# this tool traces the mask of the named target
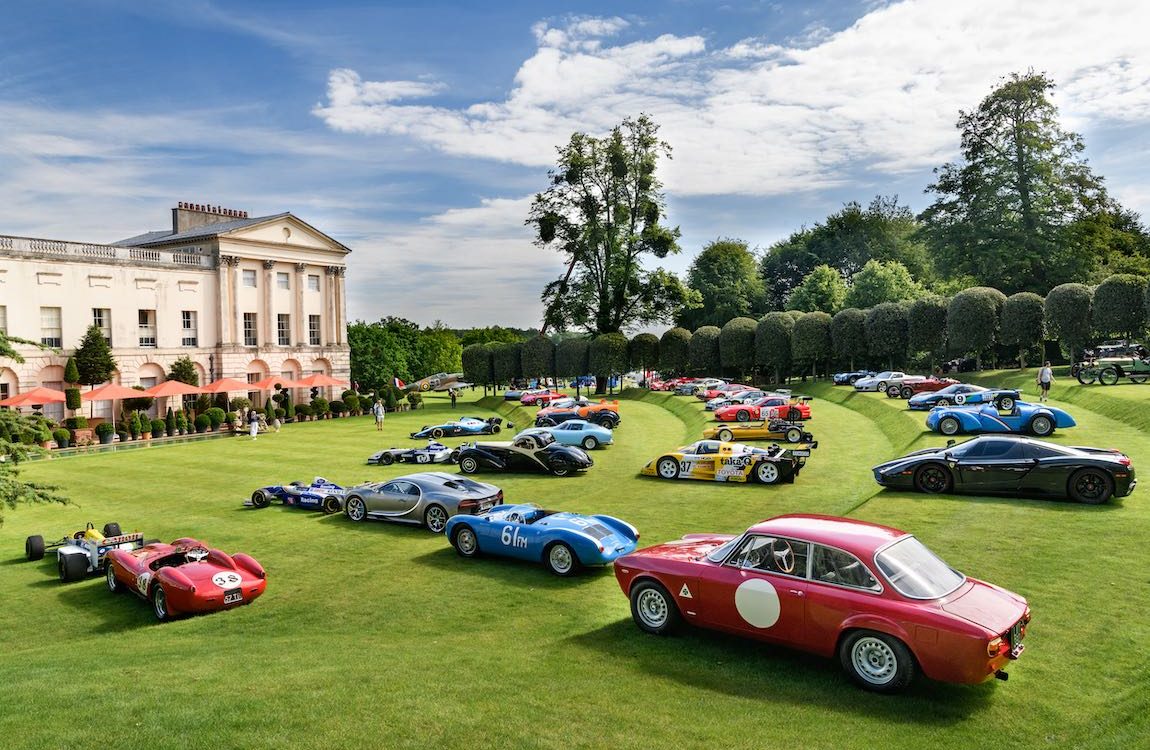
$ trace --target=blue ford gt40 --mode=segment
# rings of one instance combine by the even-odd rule
[[[445,533],[460,556],[471,558],[483,554],[498,555],[542,563],[557,576],[571,576],[584,566],[609,564],[619,557],[635,550],[639,534],[633,526],[619,519],[603,515],[586,516],[574,513],[545,510],[534,504],[499,506],[483,516],[454,516],[448,520]]]
[[[1001,410],[990,404],[977,408],[959,406],[953,407],[941,406],[933,408],[928,415],[925,425],[930,429],[948,436],[960,433],[1027,433],[1040,437],[1050,436],[1056,428],[1068,428],[1076,425],[1075,420],[1064,410],[1046,405],[1016,401],[1011,410]]]

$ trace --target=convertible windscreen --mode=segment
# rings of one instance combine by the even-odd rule
[[[908,536],[886,547],[876,557],[876,563],[883,574],[897,590],[905,596],[917,599],[934,599],[947,595],[959,587],[966,578],[948,566],[916,538]]]

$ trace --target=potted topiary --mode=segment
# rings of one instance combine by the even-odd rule
[[[109,422],[103,422],[95,427],[95,434],[99,440],[100,444],[105,445],[112,443],[115,432],[115,426]]]
[[[52,433],[52,437],[55,441],[58,448],[64,449],[69,447],[70,432],[64,428],[57,428]]]
[[[226,414],[223,410],[218,407],[211,407],[204,412],[204,415],[208,417],[211,430],[218,430],[224,421]]]
[[[311,400],[311,406],[312,414],[318,419],[323,419],[328,412],[329,408],[329,402],[322,397],[317,397]]]
[[[187,422],[187,418],[183,410],[175,412],[176,431],[180,436],[187,434],[188,427]]]
[[[139,415],[139,413],[133,411],[128,421],[128,426],[132,439],[135,440],[140,439],[141,433],[141,425]]]
[[[206,432],[209,428],[211,424],[210,418],[205,414],[200,414],[195,417],[194,425],[197,433],[201,434]]]
[[[151,433],[156,437],[163,437],[166,433],[166,425],[164,420],[156,418],[151,420]]]
[[[306,404],[301,404],[294,407],[295,417],[296,421],[307,421],[312,413],[310,405]]]
[[[175,414],[172,408],[168,407],[165,419],[165,433],[170,437],[177,434],[177,423]]]
[[[238,419],[237,412],[229,411],[225,413],[225,417],[224,422],[228,429],[233,431]]]
[[[250,400],[244,397],[239,397],[231,399],[230,403],[230,410],[239,413],[243,413],[252,405]]]
[[[329,409],[335,419],[339,417],[346,411],[346,406],[344,402],[340,400],[334,400],[329,405]]]

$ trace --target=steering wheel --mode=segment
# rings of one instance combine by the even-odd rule
[[[788,541],[776,538],[771,541],[769,548],[775,564],[778,569],[785,573],[793,573],[795,564],[795,556],[792,548]]]
[[[509,523],[515,523],[522,524],[525,522],[524,518],[522,514],[516,511],[508,514],[505,519]]]

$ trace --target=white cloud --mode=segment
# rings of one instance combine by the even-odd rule
[[[782,45],[751,37],[728,47],[708,50],[703,37],[664,35],[651,39],[615,39],[635,29],[624,19],[573,19],[564,25],[536,24],[537,51],[521,64],[507,98],[458,108],[408,104],[400,95],[381,100],[374,87],[397,93],[404,82],[350,82],[344,71],[332,71],[341,91],[314,110],[333,129],[346,132],[405,135],[447,153],[537,167],[552,164],[555,150],[575,130],[601,132],[640,110],[652,115],[675,150],[675,159],[663,168],[668,190],[681,195],[775,195],[835,186],[866,172],[895,175],[936,165],[956,154],[958,140],[954,127],[959,109],[971,109],[1006,73],[1045,70],[1059,85],[1057,100],[1072,123],[1082,127],[1101,120],[1145,121],[1150,115],[1150,53],[1142,31],[1150,26],[1150,3],[1122,0],[1099,6],[1024,0],[910,1],[877,5],[850,27],[834,34],[816,23]]]

